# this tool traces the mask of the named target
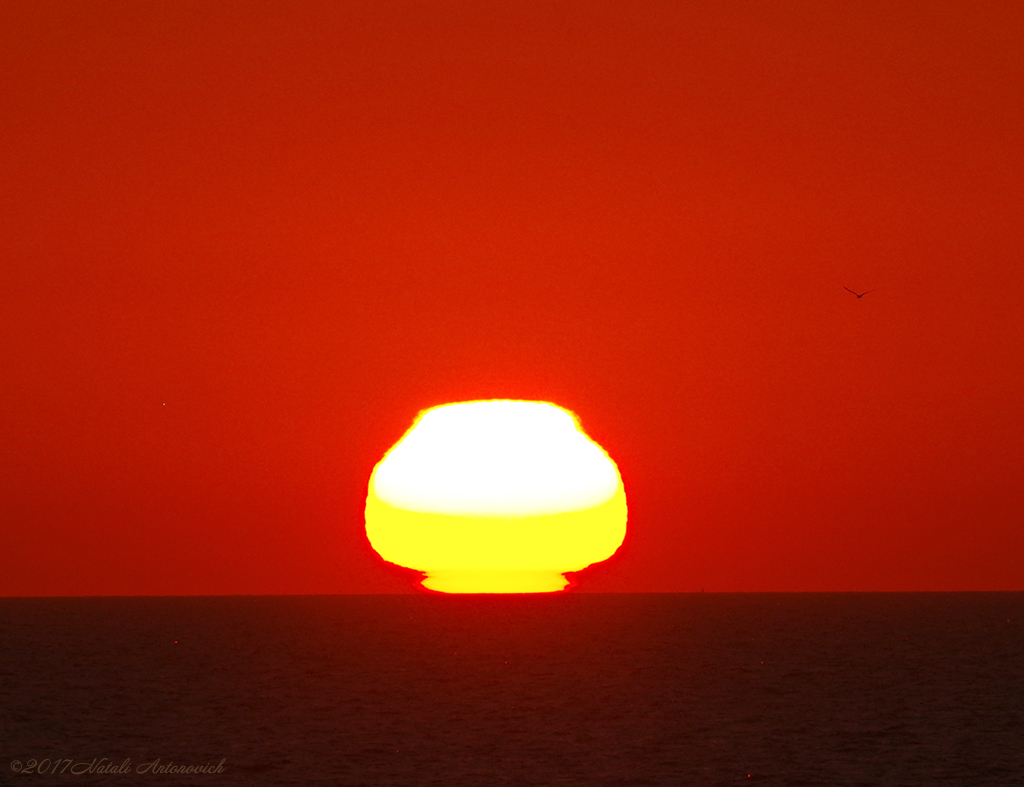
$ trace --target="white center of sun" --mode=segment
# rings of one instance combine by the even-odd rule
[[[524,516],[580,510],[603,504],[616,493],[619,483],[618,472],[603,450],[579,430],[571,414],[557,407],[539,402],[500,401],[463,404],[457,407],[442,407],[426,412],[413,430],[385,457],[374,475],[374,492],[384,503],[407,510],[465,516]]]

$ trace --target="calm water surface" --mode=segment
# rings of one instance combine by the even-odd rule
[[[1024,593],[943,594],[716,594],[508,596],[504,597],[404,596],[28,599],[0,599],[0,783],[148,785],[742,785],[1024,785]],[[134,770],[159,758],[162,765],[224,764],[222,773],[187,775],[167,773],[19,774],[31,761],[69,759],[76,765],[104,757]]]

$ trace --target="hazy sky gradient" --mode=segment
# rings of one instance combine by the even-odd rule
[[[619,462],[630,503],[630,535],[617,558],[578,577],[581,591],[1024,589],[1024,316],[1024,101],[1024,5],[1010,2],[369,2],[18,2],[0,8],[0,365],[0,531],[5,558],[0,595],[392,592],[412,589],[409,575],[378,561],[363,536],[362,508],[369,471],[424,407],[487,397],[548,399],[577,412],[587,432]]]

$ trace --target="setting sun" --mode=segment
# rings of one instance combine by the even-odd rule
[[[366,532],[372,546],[385,560],[425,572],[424,588],[451,593],[515,593],[560,591],[568,584],[563,575],[612,556],[624,539],[627,514],[623,484],[613,460],[583,432],[574,414],[548,402],[493,400],[449,404],[423,411],[410,429],[374,469],[370,479],[366,505]]]

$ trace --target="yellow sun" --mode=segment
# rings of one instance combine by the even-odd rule
[[[365,514],[367,535],[373,548],[387,561],[425,572],[424,588],[451,593],[515,593],[559,591],[567,585],[563,572],[576,571],[612,556],[624,539],[627,518],[625,493],[617,467],[607,454],[582,431],[574,414],[548,402],[493,400],[449,404],[423,411],[410,429],[375,468],[370,478]]]

